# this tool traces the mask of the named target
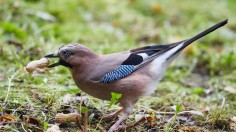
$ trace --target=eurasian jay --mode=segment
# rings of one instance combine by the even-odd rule
[[[111,98],[111,92],[119,93],[123,95],[118,101],[122,107],[122,109],[107,117],[111,117],[123,111],[124,113],[119,119],[109,130],[110,131],[116,130],[120,127],[120,123],[126,119],[128,115],[132,113],[134,104],[138,101],[139,98],[143,96],[150,95],[155,89],[157,84],[162,78],[166,70],[169,65],[180,53],[183,49],[193,42],[226,24],[228,20],[225,20],[189,39],[174,43],[162,45],[147,46],[126,51],[122,52],[103,55],[97,54],[90,49],[80,44],[73,43],[62,46],[57,50],[53,53],[45,56],[47,58],[51,58],[58,57],[59,61],[49,66],[49,68],[57,66],[62,65],[68,68],[71,73],[75,83],[80,89],[88,94],[100,99],[109,101]]]

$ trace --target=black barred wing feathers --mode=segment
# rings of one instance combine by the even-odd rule
[[[110,72],[109,72],[103,76],[100,80],[100,83],[103,83],[108,84],[125,77],[132,73],[133,72],[149,63],[153,60],[158,56],[172,48],[183,42],[182,40],[181,42],[179,42],[167,45],[162,45],[148,46],[131,50],[130,52],[131,52],[130,56],[117,68]]]

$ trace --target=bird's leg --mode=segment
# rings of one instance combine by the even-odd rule
[[[126,101],[126,105],[123,105],[123,110],[121,110],[125,112],[124,113],[120,118],[119,116],[119,120],[113,125],[111,127],[108,132],[112,132],[118,130],[120,130],[118,129],[123,127],[119,124],[126,119],[132,112],[133,111],[132,104],[128,104]]]
[[[121,127],[120,124],[121,122],[125,120],[128,116],[129,115],[125,113],[125,114],[121,116],[117,122],[113,125],[112,126],[109,130],[108,132],[112,132],[117,130]]]
[[[119,114],[124,111],[124,108],[122,108],[114,112],[109,114],[105,114],[104,118],[109,118],[107,119],[113,118]]]

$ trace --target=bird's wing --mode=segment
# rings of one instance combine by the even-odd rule
[[[119,79],[123,78],[127,76],[138,69],[146,65],[160,55],[173,48],[185,41],[181,41],[179,42],[166,45],[160,45],[148,46],[130,50],[130,54],[127,59],[126,59],[115,69],[107,73],[100,79],[100,83],[104,83],[108,84],[113,82]]]
[[[109,72],[104,75],[100,80],[101,83],[111,83],[117,80],[125,77],[140,68],[146,65],[158,57],[161,62],[159,63],[161,63],[167,60],[172,57],[177,53],[181,51],[187,46],[193,42],[206,35],[226,24],[228,20],[227,19],[223,21],[222,21],[207,29],[193,37],[189,39],[175,43],[174,43],[167,45],[162,45],[148,46],[131,50],[129,54],[130,54],[128,58],[124,60],[122,64],[112,71]]]

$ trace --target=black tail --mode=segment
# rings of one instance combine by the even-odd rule
[[[182,50],[187,46],[193,42],[201,38],[202,37],[203,37],[208,34],[221,27],[228,23],[228,19],[227,19],[223,21],[218,23],[202,32],[195,36],[189,39],[185,40],[184,44],[183,45],[180,49],[176,51],[177,52],[173,54],[175,54]]]

